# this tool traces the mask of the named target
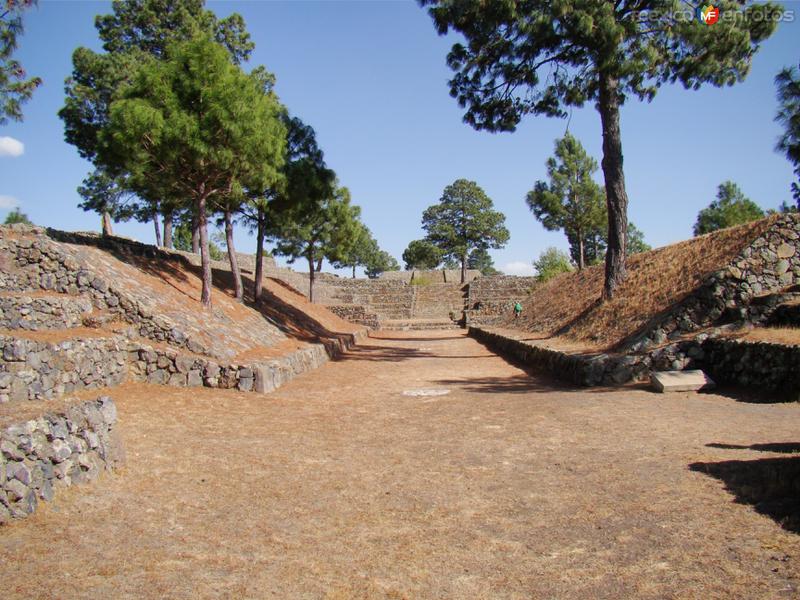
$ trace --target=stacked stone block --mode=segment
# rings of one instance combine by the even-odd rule
[[[112,399],[104,396],[94,400],[73,405],[65,410],[48,413],[38,418],[0,428],[0,525],[14,518],[23,518],[34,512],[40,500],[51,501],[57,489],[93,480],[103,471],[119,465],[125,460],[122,447],[115,430],[117,415],[116,407]]]

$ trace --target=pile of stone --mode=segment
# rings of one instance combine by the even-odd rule
[[[23,518],[34,512],[39,500],[52,501],[56,489],[93,480],[103,471],[118,465],[124,461],[124,454],[114,429],[117,419],[116,407],[112,399],[104,396],[95,400],[73,405],[65,410],[48,413],[38,418],[0,428],[0,525],[14,518]]]

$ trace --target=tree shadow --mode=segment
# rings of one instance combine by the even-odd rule
[[[338,359],[340,361],[363,361],[386,362],[397,362],[412,359],[436,357],[435,355],[416,349],[369,345],[371,346],[356,346],[341,355]]]
[[[723,443],[715,443],[705,444],[708,447],[723,449],[743,449],[766,452],[787,453],[800,453],[800,443],[784,442],[786,443],[767,443],[761,444],[743,445]]]
[[[370,332],[370,339],[389,341],[418,342],[416,341],[425,342],[429,342],[453,340],[466,339],[466,335],[465,335],[434,337],[396,337],[376,335],[376,332]],[[379,329],[377,333],[381,332]],[[397,333],[403,333],[402,331]]]
[[[797,402],[800,398],[797,390],[782,390],[778,391],[752,387],[727,385],[719,385],[716,387],[702,390],[698,393],[705,394],[711,394],[728,398],[738,402],[754,404],[768,404]],[[713,372],[711,375],[713,379]]]
[[[540,377],[533,378],[527,375],[517,375],[519,376],[474,378],[466,379],[446,379],[435,381],[436,384],[446,387],[457,387],[464,391],[473,393],[520,394],[529,394],[550,393],[556,391],[572,391],[580,389],[555,379]]]
[[[727,489],[734,497],[734,501],[739,504],[751,505],[760,514],[770,517],[786,530],[800,535],[800,455],[791,457],[767,458],[752,460],[733,460],[717,462],[697,462],[689,465],[690,470],[708,475],[722,481]],[[744,449],[764,451],[793,453],[800,452],[800,443],[788,443],[756,444],[748,446],[719,443],[713,443],[706,446],[727,449]]]

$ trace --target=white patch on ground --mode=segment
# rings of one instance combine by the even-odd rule
[[[401,393],[405,396],[420,397],[437,396],[441,396],[449,394],[452,391],[448,389],[418,389],[414,390],[406,390]]]

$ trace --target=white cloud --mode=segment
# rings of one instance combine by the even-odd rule
[[[15,208],[19,206],[19,200],[11,196],[4,195],[0,195],[0,209],[5,210],[9,210]]]
[[[6,136],[0,136],[0,157],[10,156],[11,157],[18,157],[24,154],[24,144],[14,138]]]
[[[531,262],[515,261],[506,264],[501,267],[501,271],[507,275],[528,276],[534,275],[536,273]]]

